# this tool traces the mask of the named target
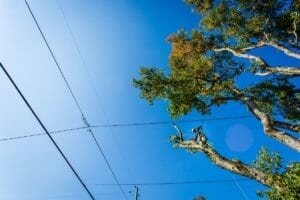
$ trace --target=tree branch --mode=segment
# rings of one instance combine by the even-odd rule
[[[215,52],[219,52],[226,51],[231,52],[234,56],[247,59],[252,60],[258,63],[260,66],[263,72],[256,72],[255,75],[263,76],[272,74],[276,73],[285,75],[294,76],[300,76],[300,66],[299,68],[295,67],[272,67],[268,65],[266,61],[265,61],[260,57],[245,53],[244,51],[236,50],[230,48],[224,47],[226,48],[214,49]],[[248,49],[250,48],[249,46]]]
[[[261,122],[263,126],[264,132],[269,136],[296,150],[296,151],[300,152],[300,140],[292,136],[286,132],[282,131],[279,130],[274,127],[273,122],[269,116],[265,113],[259,110],[255,102],[250,100],[246,97],[242,97],[242,101],[246,104],[248,108]]]
[[[238,88],[232,87],[228,87],[228,88],[234,96],[238,97],[242,103],[243,102],[247,106],[251,113],[253,113],[255,117],[259,119],[262,123],[265,134],[277,140],[291,148],[296,150],[296,151],[300,152],[300,140],[292,136],[286,132],[282,131],[279,130],[274,127],[274,123],[270,117],[265,113],[259,109],[255,102],[256,101],[251,100],[242,93]]]
[[[231,48],[225,47],[223,48],[215,49],[212,51],[219,52],[226,51],[231,52],[234,56],[247,59],[256,61],[257,62],[262,65],[269,66],[263,59],[257,56],[252,55],[245,53],[243,52],[245,51],[240,50],[236,50]]]
[[[300,133],[300,124],[290,124],[285,122],[277,121],[273,121],[273,125],[276,127],[281,128],[292,131],[298,133]]]
[[[288,56],[298,59],[300,59],[300,54],[298,53],[296,53],[285,47],[284,46],[274,42],[259,42],[258,44],[251,46],[241,49],[241,51],[245,51],[257,48],[264,46],[271,46],[281,51]]]
[[[281,74],[291,76],[300,76],[300,68],[292,67],[265,67],[264,70],[266,72],[256,72],[255,75],[263,76],[273,74]]]
[[[272,42],[268,42],[265,44],[273,47],[281,51],[285,54],[291,57],[298,59],[300,59],[300,54],[298,53],[293,52],[289,49],[279,44]]]
[[[186,140],[188,141],[183,141],[178,144],[177,146],[194,152],[202,152],[214,163],[218,166],[222,168],[243,176],[248,177],[257,181],[268,187],[274,187],[274,182],[269,181],[272,180],[269,178],[271,174],[266,173],[248,165],[238,160],[230,160],[224,157],[217,152],[213,147],[206,143],[205,144],[196,142],[195,140]],[[281,188],[280,187],[275,185],[275,187]]]

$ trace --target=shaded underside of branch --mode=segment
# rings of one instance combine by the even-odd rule
[[[285,122],[277,121],[273,121],[273,125],[276,127],[281,128],[292,131],[298,133],[300,133],[300,125],[298,124],[290,124]]]

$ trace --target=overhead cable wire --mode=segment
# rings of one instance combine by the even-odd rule
[[[173,124],[174,122],[175,121],[153,121],[151,122],[142,122],[124,123],[110,124],[96,125],[84,126],[66,129],[58,130],[48,132],[51,134],[62,133],[74,131],[79,130],[85,130],[91,128],[97,128],[118,127],[134,127],[141,126],[160,125],[164,125]],[[176,123],[180,124],[181,123],[202,122],[225,120],[237,119],[252,118],[254,117],[250,115],[241,115],[239,116],[219,117],[200,119],[179,120],[176,121]],[[35,134],[31,134],[13,137],[4,138],[0,138],[0,142],[1,142],[20,139],[24,138],[28,138],[38,136],[45,135],[45,133],[33,133]]]
[[[228,184],[233,182],[233,180],[231,179],[208,179],[204,180],[184,181],[159,182],[151,182],[147,183],[143,182],[131,183],[119,183],[123,186],[127,186],[130,187],[134,186],[143,187],[147,187],[166,186],[173,186],[184,185],[203,184]],[[43,198],[46,199],[53,199],[72,198],[77,197],[80,195],[71,194],[69,195],[64,195],[47,198]],[[89,184],[90,186],[101,187],[112,187],[117,186],[117,184],[103,183],[100,183],[96,184]],[[247,178],[238,178],[235,180],[242,181],[251,181],[251,179]],[[112,195],[116,193],[99,193],[95,192],[95,194],[100,195]]]
[[[126,186],[153,186],[172,185],[179,185],[198,184],[205,184],[224,183],[229,183],[236,182],[232,179],[207,179],[209,180],[204,180],[186,181],[181,181],[163,182],[156,182],[148,183],[142,182],[138,183],[120,183],[121,185]],[[116,186],[116,184],[106,184],[96,183],[94,184],[90,184],[88,185],[99,186]],[[245,178],[240,178],[235,180],[242,181],[251,181],[251,179]]]
[[[61,5],[59,0],[56,0],[56,2],[57,6],[61,13],[65,23],[68,31],[71,37],[71,39],[74,45],[80,60],[81,60],[82,66],[84,71],[85,71],[88,78],[88,81],[95,95],[96,99],[96,101],[105,119],[108,124],[110,123],[106,110],[105,110],[99,94],[96,88],[96,85],[93,80],[94,80],[91,74],[85,58],[84,57],[81,50],[74,33],[71,27],[71,25],[64,10],[62,5]],[[117,139],[116,138],[114,133],[111,127],[110,126],[108,130],[109,130],[111,134],[113,140],[116,144],[115,147],[122,160],[125,161],[123,152],[121,151],[119,147],[120,145]],[[128,169],[126,170],[129,171],[129,169],[127,165],[124,166]]]
[[[74,168],[61,149],[56,142],[47,129],[37,114],[33,109],[31,105],[27,100],[16,84],[15,82],[8,72],[2,64],[1,62],[0,64],[1,68],[6,75],[9,80],[16,90],[26,105],[40,125],[47,135],[53,144],[59,152],[63,158],[64,160],[72,171],[82,186],[86,191],[92,200],[95,200],[94,196],[92,194],[88,188]]]
[[[242,194],[246,200],[250,200],[249,199],[244,190],[239,183],[235,176],[231,174],[231,176],[234,181],[234,182]]]
[[[77,107],[81,114],[82,119],[85,125],[88,127],[90,126],[76,97],[66,77],[63,72],[61,67],[58,62],[55,55],[50,46],[38,22],[27,0],[25,0],[25,2],[30,13],[47,47],[62,77]],[[117,184],[119,184],[119,181],[108,160],[101,147],[92,130],[93,129],[88,128],[89,133],[90,132],[93,139],[100,153],[104,159],[106,164],[108,167],[113,177]],[[120,185],[119,186],[119,187],[123,196],[124,196],[124,199],[127,199],[127,197],[124,191]]]

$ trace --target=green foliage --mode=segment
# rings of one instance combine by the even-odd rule
[[[187,4],[192,6],[201,14],[203,18],[201,22],[202,27],[207,31],[213,31],[216,33],[222,34],[228,41],[228,45],[232,44],[232,39],[239,43],[245,43],[242,45],[250,44],[256,41],[264,40],[267,34],[270,39],[286,43],[293,43],[294,38],[293,31],[294,31],[293,22],[295,22],[298,27],[300,22],[299,18],[300,2],[299,0],[292,1],[280,0],[272,0],[266,1],[254,0],[252,1],[246,0],[208,1],[198,0],[186,0]],[[296,30],[299,34],[300,30]],[[236,46],[242,46],[240,44]]]
[[[212,65],[213,60],[205,57],[203,53],[211,46],[212,42],[216,38],[211,38],[204,43],[204,35],[198,31],[194,30],[189,37],[185,32],[181,31],[176,34],[171,35],[168,39],[172,44],[172,50],[170,58],[170,62],[171,74],[164,74],[163,71],[153,68],[141,68],[140,71],[141,79],[133,79],[134,86],[139,88],[141,92],[141,97],[146,99],[151,105],[155,99],[166,99],[169,103],[169,110],[172,117],[177,117],[186,114],[194,109],[204,114],[208,114],[212,105],[219,106],[227,102],[228,98],[232,97],[229,93],[227,87],[233,84],[232,76],[221,70],[215,70]]]
[[[270,153],[266,147],[262,147],[257,158],[254,162],[254,166],[262,171],[266,173],[275,174],[279,174],[279,171],[282,166],[282,159],[278,153],[274,152]]]
[[[235,85],[235,78],[245,72],[251,72],[255,73],[261,70],[259,63],[253,63],[246,68],[245,63],[236,60],[232,54],[226,51],[215,52],[214,49],[229,47],[238,51],[246,46],[255,44],[266,39],[271,39],[282,42],[288,42],[294,39],[294,35],[292,31],[293,22],[298,20],[299,15],[295,14],[299,11],[298,0],[288,3],[288,1],[272,0],[262,2],[258,0],[253,1],[239,0],[218,1],[208,0],[185,0],[188,4],[193,6],[202,16],[201,22],[202,26],[201,31],[195,29],[189,34],[183,30],[169,36],[168,39],[172,46],[172,50],[169,59],[169,63],[171,72],[167,74],[156,68],[148,68],[142,67],[140,70],[141,79],[133,79],[134,86],[140,89],[142,98],[144,98],[151,104],[157,99],[167,100],[169,104],[168,109],[172,117],[176,117],[186,114],[194,109],[204,114],[209,114],[212,106],[221,106],[231,100],[238,100],[235,96],[231,94],[228,88]],[[269,81],[264,81],[255,85],[250,86],[244,89],[245,95],[254,99],[260,108],[268,114],[275,113],[283,115],[283,117],[289,120],[296,120],[300,118],[299,100],[295,95],[293,85],[288,82],[288,78],[286,78],[284,83],[275,77],[275,78]]]
[[[162,71],[155,68],[147,68],[141,67],[140,70],[140,75],[144,78],[141,80],[133,79],[133,83],[134,87],[138,87],[141,91],[140,97],[147,99],[150,104],[153,104],[153,102],[155,98],[162,98],[164,97],[165,89],[164,85],[166,85],[168,81]]]
[[[257,102],[257,105],[261,110],[270,115],[273,113],[279,114],[288,120],[300,120],[300,112],[299,108],[300,100],[296,96],[295,90],[295,86],[289,82],[287,78],[283,76],[276,76],[271,79],[264,81],[249,87],[243,91],[248,95],[248,96]]]
[[[282,163],[282,159],[278,153],[273,152],[269,152],[267,148],[263,147],[260,152],[255,162],[254,161],[254,166],[258,169],[264,172],[269,174],[268,178],[269,182],[273,183],[273,185],[278,185],[273,187],[266,191],[258,191],[258,196],[263,199],[276,200],[296,200],[300,199],[300,163],[292,163],[283,170]]]
[[[273,178],[273,180],[278,182],[282,185],[280,189],[274,187],[267,191],[258,191],[258,196],[262,198],[262,199],[275,200],[299,200],[300,198],[300,163],[293,163],[287,167],[285,172],[283,173],[279,176]]]
[[[203,13],[212,8],[213,6],[213,0],[186,0],[186,3],[189,4],[194,5],[196,10],[201,13]]]

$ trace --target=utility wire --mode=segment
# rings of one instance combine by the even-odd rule
[[[126,186],[130,187],[135,186],[141,187],[164,186],[174,186],[183,185],[202,184],[226,184],[231,183],[234,181],[231,179],[208,179],[204,180],[186,181],[181,181],[163,182],[159,182],[145,183],[139,182],[141,183],[121,183],[122,186]],[[69,194],[71,195],[64,195],[47,198],[48,199],[53,199],[72,198],[80,196],[72,194],[74,195]],[[117,184],[112,184],[106,183],[100,184],[89,184],[90,186],[101,187],[110,187],[117,186]],[[239,178],[235,180],[242,181],[251,181],[251,179],[245,178]],[[115,193],[97,193],[97,192],[94,194],[105,195],[112,195]]]
[[[32,11],[30,6],[27,0],[25,0],[25,2],[30,13],[47,47],[64,81],[76,105],[81,114],[82,119],[84,123],[87,127],[91,127],[90,126],[87,120],[79,103],[70,85],[63,72],[61,67],[58,62],[46,38],[34,14]],[[119,187],[125,199],[127,199],[127,197],[124,191],[120,185],[119,185],[119,181],[108,160],[101,147],[92,130],[93,129],[88,128],[89,133],[90,132],[93,139],[96,144],[98,149],[100,153],[104,159],[114,179],[119,186]]]
[[[235,183],[238,188],[246,200],[250,200],[249,199],[244,190],[241,186],[238,181],[235,177],[235,176],[231,174],[231,176]]]
[[[66,85],[76,105],[82,114],[82,110],[80,105],[75,96],[75,95],[72,90],[69,83],[68,82],[57,60],[43,32],[40,27],[36,18],[28,2],[25,0],[26,5],[37,27],[50,53],[52,58],[56,65],[62,77],[63,78]]]
[[[55,141],[41,120],[33,109],[32,107],[23,94],[18,87],[15,82],[2,64],[1,62],[0,65],[4,73],[5,73],[9,80],[17,91],[26,105],[34,116],[51,141],[59,152],[65,161],[72,171],[79,181],[83,187],[87,192],[91,198],[92,200],[96,200],[95,199],[87,187],[78,174],[63,152]]]
[[[65,13],[65,12],[62,5],[61,5],[59,0],[56,0],[56,2],[57,6],[61,13],[65,22],[67,29],[70,34],[72,40],[75,46],[75,49],[77,52],[81,61],[83,68],[83,69],[86,73],[88,80],[89,83],[90,81],[90,85],[94,93],[96,98],[96,102],[97,102],[100,109],[106,121],[106,123],[110,124],[109,119],[106,110],[105,110],[101,100],[100,97],[99,93],[97,92],[96,85],[93,80],[94,80],[91,73],[90,74],[89,68],[85,59],[80,48],[80,47],[74,34],[66,14]],[[123,152],[121,151],[119,147],[120,145],[115,137],[115,135],[111,127],[110,126],[108,130],[110,131],[112,137],[116,144],[115,146],[122,160],[125,161]],[[128,172],[129,170],[126,164],[125,166],[127,169]]]
[[[174,122],[172,121],[154,121],[152,122],[141,122],[127,123],[109,124],[84,126],[73,128],[58,130],[48,132],[51,134],[62,133],[74,131],[79,130],[85,130],[91,128],[97,128],[118,127],[132,127],[143,126],[156,125],[160,125],[173,124]],[[223,117],[217,117],[211,118],[199,119],[180,120],[176,121],[177,124],[183,123],[198,122],[203,122],[224,120],[239,119],[247,118],[251,118],[254,116],[248,115],[239,115],[241,116]],[[12,137],[4,138],[0,139],[0,143],[1,142],[20,139],[27,138],[44,135],[46,133],[34,133],[36,134],[31,134],[27,135]]]
[[[173,185],[180,185],[199,184],[206,184],[223,183],[227,183],[236,182],[232,179],[211,179],[209,180],[205,180],[187,181],[183,181],[165,182],[161,182],[143,183],[121,183],[121,185],[126,186],[154,186]],[[90,184],[88,185],[99,186],[116,186],[116,184],[105,184],[97,183],[95,184]],[[251,181],[251,179],[245,178],[240,178],[235,180],[242,181]]]

